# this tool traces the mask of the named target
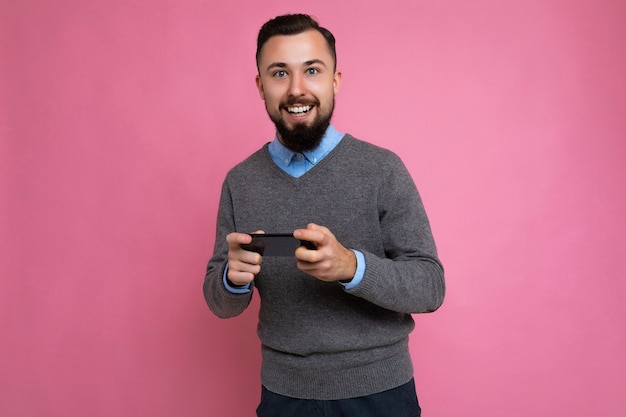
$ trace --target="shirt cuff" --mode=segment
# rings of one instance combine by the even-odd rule
[[[235,287],[229,284],[229,282],[227,278],[228,268],[228,264],[227,264],[224,271],[223,277],[223,281],[224,285],[228,292],[235,294],[245,294],[249,292],[250,292],[250,283],[248,283],[244,286],[235,286]]]
[[[355,250],[351,250],[355,253],[357,265],[355,274],[351,281],[345,283],[340,281],[341,286],[342,284],[346,290],[350,290],[356,288],[362,280],[364,276],[366,264],[365,266],[365,258],[362,252]]]

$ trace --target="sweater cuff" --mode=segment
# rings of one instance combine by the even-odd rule
[[[227,277],[228,269],[228,265],[227,263],[224,269],[223,280],[224,285],[228,292],[232,293],[233,294],[245,294],[250,292],[250,288],[251,284],[249,283],[243,286],[238,286],[230,282]]]

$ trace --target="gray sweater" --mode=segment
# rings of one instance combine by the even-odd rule
[[[211,310],[219,317],[228,318],[242,313],[250,303],[254,289],[259,292],[261,302],[258,325],[258,335],[262,344],[262,384],[271,391],[296,398],[323,399],[351,398],[376,393],[402,385],[411,379],[413,372],[408,346],[408,336],[415,326],[411,313],[433,312],[442,304],[445,290],[443,268],[438,259],[428,220],[416,187],[401,160],[392,152],[345,135],[337,147],[305,175],[295,179],[274,164],[266,145],[230,171],[224,181],[218,213],[215,249],[208,266],[204,286],[204,295]],[[363,279],[355,289],[347,290],[338,282],[323,282],[298,270],[293,257],[264,257],[251,291],[246,294],[233,294],[227,291],[222,281],[227,255],[226,234],[235,231],[249,233],[260,229],[268,233],[290,233],[311,223],[327,226],[344,246],[361,251],[365,255],[366,267]]]

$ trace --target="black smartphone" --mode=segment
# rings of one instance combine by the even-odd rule
[[[294,256],[295,250],[300,246],[304,246],[308,249],[316,249],[315,245],[311,242],[297,239],[291,234],[250,234],[252,237],[252,242],[249,244],[242,244],[241,246],[243,249],[259,253],[263,256]]]

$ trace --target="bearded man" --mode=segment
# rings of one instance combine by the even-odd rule
[[[276,138],[229,171],[223,184],[217,220],[215,248],[204,280],[204,296],[211,310],[222,319],[239,315],[248,307],[255,289],[260,295],[258,334],[262,344],[261,395],[257,416],[303,416],[420,417],[421,409],[416,395],[407,337],[414,327],[412,314],[436,311],[442,303],[445,291],[444,276],[423,204],[412,179],[398,155],[338,131],[331,123],[335,100],[343,74],[338,71],[334,35],[306,14],[278,16],[264,24],[258,35],[256,86],[276,130]],[[288,256],[264,256],[262,251],[251,249],[252,232],[285,233],[310,244],[298,247]]]

